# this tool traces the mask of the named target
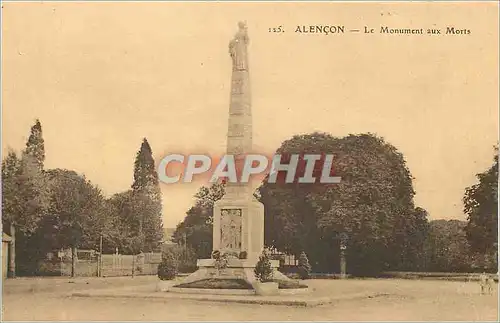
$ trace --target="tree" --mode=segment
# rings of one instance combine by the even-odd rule
[[[114,252],[117,247],[122,254],[136,254],[140,252],[139,247],[142,237],[138,237],[139,227],[139,221],[137,217],[134,213],[134,197],[132,189],[127,191],[115,194],[106,201],[111,215],[113,226],[115,228],[114,235],[110,236],[109,243],[104,245],[104,250],[107,252]]]
[[[464,212],[468,217],[468,222],[465,229],[470,246],[473,253],[488,255],[494,255],[497,249],[498,237],[498,146],[496,146],[493,165],[489,169],[482,173],[476,175],[480,182],[467,188],[463,199],[464,207]]]
[[[13,150],[10,150],[5,158],[2,162],[2,220],[9,222],[15,222],[16,215],[21,214],[19,209],[20,207],[18,191],[19,191],[19,178],[18,178],[21,168],[21,161]],[[32,221],[28,221],[29,224],[33,223]],[[6,227],[5,223],[3,227]]]
[[[335,184],[322,184],[317,181],[313,184],[303,184],[296,181],[303,173],[303,165],[299,170],[293,183],[269,183],[268,176],[259,189],[265,206],[265,245],[297,256],[304,250],[309,256],[315,271],[335,271],[339,266],[339,233],[344,232],[349,236],[347,251],[348,270],[353,274],[372,274],[384,269],[400,267],[404,257],[402,245],[413,250],[423,247],[421,238],[415,240],[411,235],[424,229],[427,220],[425,211],[414,209],[412,178],[402,154],[394,147],[375,135],[370,134],[352,135],[342,138],[336,138],[326,133],[314,133],[306,135],[295,136],[284,142],[275,153],[287,156],[291,154],[334,154],[332,174],[342,177],[341,183]],[[323,165],[321,161],[316,163],[313,175],[318,179]]]
[[[3,209],[3,224],[7,227],[12,239],[10,246],[9,274],[12,278],[16,276],[16,261],[17,237],[16,230],[20,231],[20,238],[28,237],[33,233],[37,226],[40,219],[43,218],[48,206],[48,198],[49,190],[43,172],[43,165],[45,157],[44,141],[42,134],[41,122],[37,119],[31,128],[31,132],[27,142],[25,150],[21,154],[21,160],[16,162],[18,156],[12,151],[8,153],[5,166],[9,169],[4,172],[2,168],[2,173],[3,189],[7,191],[7,196],[1,198],[6,205]]]
[[[134,166],[134,181],[132,185],[132,192],[134,201],[132,213],[137,217],[139,225],[137,235],[139,238],[139,249],[145,251],[151,251],[157,248],[161,242],[163,237],[162,212],[162,203],[157,170],[156,170],[151,148],[146,138],[144,138],[139,151],[137,153]]]
[[[393,234],[392,253],[395,256],[393,268],[397,270],[410,271],[417,271],[424,270],[425,256],[426,258],[425,246],[429,233],[429,224],[427,211],[417,206],[414,210],[408,210],[408,213],[402,215],[400,214],[397,215]]]
[[[466,222],[457,220],[434,220],[429,223],[429,234],[426,240],[426,257],[424,267],[426,271],[441,272],[468,272],[471,268],[471,259],[469,255],[469,248],[465,232]]]
[[[44,140],[42,134],[42,127],[40,121],[37,119],[31,129],[30,135],[26,144],[25,153],[33,157],[37,166],[38,166],[39,170],[43,170],[44,166],[45,154]]]
[[[2,220],[4,228],[9,228],[9,232],[12,238],[10,246],[9,277],[16,277],[16,240],[25,236],[29,236],[34,233],[40,221],[46,213],[49,206],[49,200],[50,188],[45,176],[40,170],[37,160],[28,153],[23,153],[20,160],[14,151],[10,151],[5,160],[2,161]]]
[[[14,236],[13,241],[9,245],[10,256],[8,270],[8,274],[11,278],[16,276],[15,261],[15,228],[16,222],[23,220],[21,216],[25,214],[21,211],[20,196],[18,195],[19,187],[19,175],[21,167],[20,162],[15,152],[11,150],[8,153],[6,158],[2,162],[2,220],[3,228],[9,228],[9,233]],[[33,223],[32,221],[28,221],[28,223]]]
[[[75,273],[75,266],[76,252],[77,248],[92,248],[97,249],[99,238],[111,227],[110,220],[104,197],[100,189],[94,185],[84,177],[73,171],[62,169],[55,169],[46,171],[52,185],[51,201],[48,220],[52,223],[53,235],[56,244],[61,248],[71,247],[73,259],[72,270],[72,277]]]
[[[186,244],[195,251],[198,258],[209,258],[212,250],[213,228],[213,209],[214,203],[222,198],[225,193],[225,184],[221,182],[212,184],[210,187],[201,187],[195,195],[196,200],[195,205],[188,210],[185,218],[177,227],[173,235],[173,241],[182,244]]]

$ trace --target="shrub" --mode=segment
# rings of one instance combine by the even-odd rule
[[[175,278],[178,272],[177,265],[178,267],[177,262],[173,254],[169,253],[165,253],[164,252],[162,261],[159,265],[158,268],[158,277],[162,280],[171,280]]]
[[[311,269],[311,265],[309,263],[307,256],[304,252],[302,252],[299,257],[298,262],[298,273],[301,279],[306,279],[310,278]]]
[[[198,268],[197,264],[195,263],[183,261],[180,261],[178,265],[178,272],[181,273],[191,273],[195,272]]]
[[[179,246],[175,245],[173,246],[169,246],[163,250],[162,255],[162,259],[169,256],[170,253],[175,259],[177,264],[177,268],[178,272],[183,273],[190,273],[196,271],[197,267],[197,259],[195,254],[192,248],[187,248],[184,246]]]
[[[273,280],[273,270],[271,264],[271,262],[268,255],[264,250],[263,252],[259,258],[259,260],[256,265],[254,272],[256,279],[260,281],[261,282],[269,282]]]

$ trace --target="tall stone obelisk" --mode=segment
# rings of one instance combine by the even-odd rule
[[[242,22],[238,24],[239,30],[229,44],[229,53],[232,60],[232,68],[231,87],[227,139],[227,155],[235,156],[236,169],[240,171],[243,165],[245,154],[251,153],[252,147],[252,124],[251,101],[251,93],[249,73],[248,54],[247,48],[249,43],[249,39],[246,24]],[[228,183],[226,187],[226,193],[228,196],[235,197],[248,194],[250,187],[245,183]]]
[[[252,185],[246,183],[226,183],[226,192],[222,199],[214,203],[213,224],[213,251],[217,250],[224,254],[232,254],[237,258],[243,250],[247,253],[246,259],[234,259],[229,256],[227,268],[222,271],[216,268],[216,259],[197,259],[198,270],[188,276],[175,286],[161,287],[160,290],[167,291],[186,292],[183,288],[187,284],[208,279],[228,278],[243,279],[253,286],[256,280],[253,270],[264,247],[264,206],[253,195]],[[245,23],[239,22],[239,30],[229,44],[229,51],[232,62],[232,75],[227,140],[227,155],[235,155],[236,162],[240,161],[240,166],[245,154],[252,152],[252,129],[251,98],[247,47],[249,40]],[[270,265],[274,270],[274,278],[287,281],[288,277],[278,271],[279,261],[273,260]],[[220,291],[227,295],[233,292],[237,293],[242,291],[211,289],[214,294]]]
[[[262,251],[264,244],[264,206],[254,198],[252,188],[249,183],[235,183],[227,182],[226,187],[226,195],[214,205],[214,213],[213,249],[232,253],[236,255],[243,251],[247,252],[248,260],[256,260]],[[248,55],[248,48],[249,40],[246,23],[240,22],[238,31],[229,44],[229,53],[232,60],[232,71],[230,101],[227,140],[227,155],[234,156],[237,170],[242,168],[245,155],[252,152],[252,128],[251,95]]]

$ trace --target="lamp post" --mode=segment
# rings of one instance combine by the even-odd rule
[[[183,257],[186,262],[187,260],[187,234],[185,231],[183,236],[184,240],[184,257]]]

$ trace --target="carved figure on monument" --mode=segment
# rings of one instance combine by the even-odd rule
[[[248,66],[247,62],[247,46],[249,42],[249,39],[247,31],[247,27],[245,22],[238,22],[239,30],[229,44],[229,52],[233,61],[233,70],[247,70]]]
[[[241,209],[225,209],[221,211],[221,250],[239,250],[241,247]]]

